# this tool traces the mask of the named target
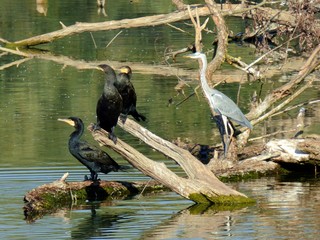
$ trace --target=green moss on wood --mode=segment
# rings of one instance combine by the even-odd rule
[[[72,205],[74,206],[84,204],[87,200],[92,201],[101,201],[106,200],[121,199],[141,193],[143,191],[144,194],[153,193],[168,190],[165,186],[155,182],[142,182],[138,183],[122,182],[111,182],[75,183],[58,182],[50,184],[46,184],[35,189],[26,194],[24,199],[25,201],[24,212],[27,220],[32,221],[44,215],[45,214],[54,212],[58,209],[63,208],[67,208]]]
[[[189,195],[189,199],[197,203],[204,204],[226,205],[246,204],[254,203],[256,201],[252,199],[247,197],[241,196],[231,195],[211,196],[205,196],[202,194],[195,193]]]
[[[218,177],[220,181],[225,182],[237,182],[243,180],[257,179],[262,177],[273,176],[276,174],[283,174],[287,172],[288,171],[282,168],[276,168],[278,169],[263,172],[251,171],[244,173],[235,174],[228,176],[220,176]]]

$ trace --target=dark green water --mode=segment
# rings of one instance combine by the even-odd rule
[[[103,83],[103,76],[95,70],[80,70],[54,61],[39,59],[31,59],[18,65],[0,70],[0,145],[1,149],[0,168],[0,235],[1,239],[193,239],[223,239],[227,238],[242,239],[295,239],[316,238],[320,230],[318,217],[320,193],[318,180],[311,178],[266,178],[236,183],[230,186],[258,200],[256,205],[243,209],[231,211],[221,211],[211,210],[199,215],[188,209],[192,203],[173,193],[168,193],[103,203],[90,203],[45,216],[32,224],[25,223],[22,208],[24,194],[36,186],[56,180],[66,172],[70,172],[69,181],[80,181],[88,171],[67,152],[67,141],[72,128],[56,120],[61,117],[78,116],[87,124],[95,121],[95,108]],[[174,63],[170,62],[174,68],[172,72],[155,66],[165,65],[164,54],[167,49],[177,50],[192,42],[193,37],[166,26],[123,30],[110,46],[105,47],[121,30],[87,33],[65,38],[39,47],[58,56],[63,55],[76,60],[95,62],[133,62],[133,80],[138,96],[138,109],[149,118],[142,125],[165,139],[188,138],[195,142],[206,144],[212,144],[220,141],[215,123],[211,122],[209,110],[204,100],[194,97],[179,107],[167,107],[168,99],[176,94],[174,86],[179,82],[174,69],[197,71],[198,66],[196,62],[180,58]],[[48,1],[46,15],[38,12],[35,1],[11,1],[3,0],[0,9],[0,37],[13,41],[56,30],[61,28],[60,21],[67,26],[79,22],[95,22],[137,17],[170,12],[175,9],[168,0],[157,3],[146,1],[107,1],[106,16],[98,12],[94,1]],[[165,162],[170,168],[179,171],[174,163],[139,142],[127,133],[117,128],[116,134],[153,160]],[[252,134],[289,128],[296,113],[278,117],[256,127]],[[105,180],[121,180],[132,181],[149,179],[137,171],[123,173],[113,173],[99,176]],[[259,83],[243,84],[240,102],[241,107],[246,113],[251,93],[259,87]],[[240,56],[249,62],[254,59],[253,50],[243,46],[231,45],[233,55]],[[318,110],[310,107],[307,122],[312,124],[310,132],[319,133]],[[231,97],[236,100],[238,82],[218,86]],[[3,66],[21,58],[13,55],[0,55],[0,65]],[[301,101],[319,95],[318,89],[314,89],[301,96]],[[242,22],[229,19],[233,31],[242,31]],[[192,88],[185,89],[189,94],[198,83],[184,76]],[[192,29],[183,23],[173,24],[193,34]],[[273,79],[267,81],[266,90],[279,84]],[[122,158],[109,151],[112,156],[122,164],[126,164]],[[90,134],[86,133],[84,138],[95,144]],[[207,49],[212,37],[206,36]],[[154,70],[150,74],[144,68]],[[181,95],[175,101],[183,100]]]

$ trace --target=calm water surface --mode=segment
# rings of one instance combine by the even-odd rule
[[[320,206],[319,180],[313,177],[281,176],[233,183],[229,185],[255,199],[257,203],[249,207],[238,209],[204,209],[199,215],[192,203],[173,193],[165,193],[109,202],[100,202],[74,206],[44,217],[32,223],[25,222],[23,214],[23,197],[26,192],[38,186],[58,179],[66,172],[70,173],[67,181],[81,181],[88,170],[71,157],[67,149],[67,141],[72,128],[56,120],[60,117],[79,116],[88,124],[95,121],[95,106],[103,84],[103,75],[92,70],[81,70],[49,60],[31,59],[17,66],[10,67],[0,71],[0,144],[1,148],[0,169],[0,239],[210,239],[317,239],[320,232],[319,212]],[[43,5],[36,5],[36,1],[11,1],[3,0],[0,12],[0,37],[10,40],[16,40],[60,29],[59,21],[69,25],[79,22],[95,22],[171,12],[174,8],[168,0],[157,3],[146,1],[107,1],[106,13],[98,13],[94,1],[49,1]],[[48,50],[57,56],[64,55],[72,59],[96,62],[118,61],[122,62],[129,61],[149,66],[163,64],[164,52],[169,48],[177,50],[192,42],[193,37],[168,27],[123,30],[110,46],[106,47],[112,38],[121,31],[86,33],[60,40],[51,44],[39,47],[44,50]],[[134,70],[134,83],[138,96],[138,109],[148,117],[148,121],[141,124],[165,139],[188,138],[200,143],[209,144],[220,141],[215,125],[210,119],[210,114],[205,101],[192,98],[178,108],[167,106],[168,100],[176,94],[174,87],[178,81],[176,74],[160,72],[151,74]],[[139,142],[121,129],[117,129],[117,135],[154,160],[165,162],[173,171],[180,171],[174,163]],[[266,122],[255,128],[257,135],[263,132],[291,128],[296,111]],[[103,180],[139,181],[149,179],[135,170],[131,172],[100,175]],[[240,102],[242,108],[246,113],[251,93],[260,87],[259,83],[243,84]],[[307,117],[310,132],[319,133],[318,110],[310,107]],[[250,61],[254,56],[249,47],[230,46],[234,54]],[[237,94],[238,83],[218,86],[235,100]],[[197,63],[179,59],[173,66],[196,71]],[[21,58],[15,56],[5,55],[0,57],[1,67]],[[314,88],[301,97],[301,101],[319,95],[318,88]],[[244,24],[227,20],[232,22],[231,28],[235,31],[241,31]],[[120,164],[126,164],[125,160],[109,151]],[[197,83],[190,81],[186,93],[190,93]],[[270,81],[266,86],[265,92],[279,83]],[[183,22],[175,25],[194,33]],[[86,132],[84,138],[94,144],[90,134]],[[206,37],[207,47],[212,38]],[[183,98],[179,96],[174,101],[179,102]]]

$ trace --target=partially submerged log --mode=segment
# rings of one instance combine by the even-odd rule
[[[90,181],[76,182],[66,182],[65,180],[68,174],[65,174],[61,179],[38,187],[28,192],[24,197],[25,204],[23,209],[27,221],[33,221],[38,218],[39,218],[45,214],[52,213],[61,208],[68,208],[83,204],[87,201],[101,201],[106,200],[121,199],[139,194],[154,193],[164,191],[169,191],[169,189],[163,185],[155,181],[135,182],[120,182],[98,181],[94,182]]]

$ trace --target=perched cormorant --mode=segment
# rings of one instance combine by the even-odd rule
[[[114,84],[117,80],[117,77],[113,69],[109,65],[103,64],[98,66],[104,71],[106,75],[104,87],[102,95],[98,101],[96,109],[97,119],[97,124],[96,128],[101,127],[109,133],[109,137],[116,145],[117,138],[114,133],[114,129],[117,124],[118,118],[122,110],[122,98]]]
[[[75,128],[75,131],[70,135],[69,144],[68,143],[70,153],[84,165],[90,170],[91,180],[93,181],[97,180],[98,172],[101,172],[106,174],[112,171],[116,171],[121,170],[122,166],[120,166],[105,152],[94,146],[90,145],[85,141],[79,140],[83,134],[84,130],[84,125],[81,119],[76,117],[70,117],[66,119],[58,119],[58,121],[62,121],[67,123]]]
[[[130,67],[128,66],[124,66],[120,68],[120,73],[118,74],[117,81],[115,84],[115,86],[120,94],[122,98],[123,102],[123,106],[120,117],[120,118],[124,124],[127,118],[127,115],[131,115],[138,121],[142,120],[145,121],[146,117],[138,113],[136,109],[137,96],[133,85],[131,81],[130,80],[132,75],[132,71]]]

